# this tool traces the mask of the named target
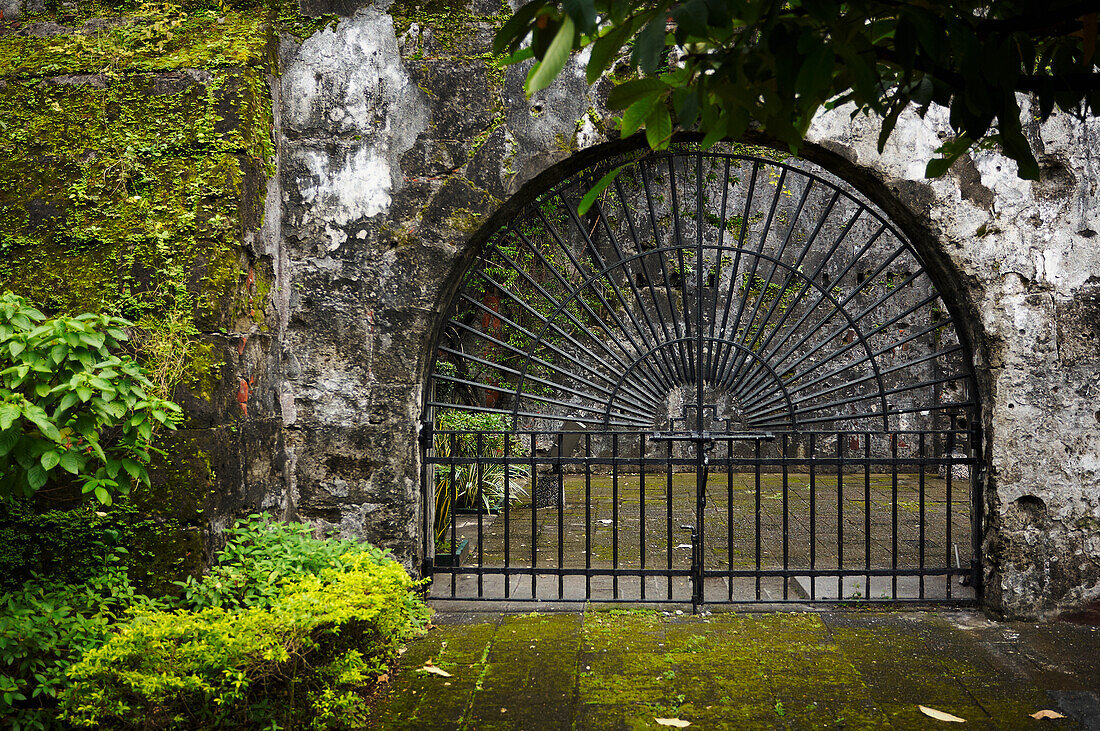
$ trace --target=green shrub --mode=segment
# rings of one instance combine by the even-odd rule
[[[70,684],[67,675],[70,668],[85,652],[102,644],[108,635],[112,625],[135,607],[154,608],[158,603],[134,591],[121,562],[126,558],[124,548],[101,551],[106,560],[99,575],[81,584],[67,585],[36,578],[26,582],[19,590],[0,595],[0,721],[14,729],[46,729],[58,727],[56,712],[58,694]]]
[[[113,728],[206,728],[236,726],[255,728],[360,728],[366,721],[365,693],[396,653],[399,643],[426,624],[427,609],[413,592],[415,585],[403,568],[383,552],[362,544],[314,539],[303,526],[270,523],[256,516],[235,528],[218,566],[202,581],[186,584],[180,604],[191,609],[141,611],[123,625],[99,648],[89,650],[70,672],[72,685],[62,696],[63,717],[75,726]]]
[[[190,577],[179,585],[183,588],[183,602],[190,608],[224,607],[229,608],[261,606],[270,606],[284,585],[308,575],[318,575],[325,569],[343,569],[347,564],[347,558],[363,553],[370,554],[376,562],[382,562],[386,554],[372,546],[352,540],[318,539],[313,537],[308,527],[298,523],[273,522],[266,515],[253,515],[246,521],[240,521],[227,532],[227,544],[219,554],[217,563],[206,576],[200,579]]]
[[[173,428],[182,411],[176,404],[154,395],[142,367],[129,356],[115,354],[128,338],[124,328],[131,323],[111,316],[86,313],[73,317],[61,316],[50,319],[11,292],[0,294],[0,500],[32,496],[55,477],[79,482],[83,494],[92,493],[100,503],[110,504],[114,493],[128,493],[132,483],[150,484],[147,471],[154,429],[158,424]]]

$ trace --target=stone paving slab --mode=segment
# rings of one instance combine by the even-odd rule
[[[1100,627],[1059,623],[993,623],[974,611],[912,612],[837,610],[816,612],[683,614],[672,611],[617,609],[521,614],[483,612],[437,613],[435,629],[409,644],[385,694],[373,709],[374,729],[593,729],[659,729],[655,717],[690,720],[692,729],[950,728],[1007,729],[1100,729]],[[967,725],[938,722],[919,712],[922,704],[965,718]],[[1057,710],[1067,719],[1037,722],[1028,715],[1042,709]],[[417,671],[429,663],[452,673],[451,678]]]

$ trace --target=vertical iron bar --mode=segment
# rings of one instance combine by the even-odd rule
[[[669,573],[667,577],[667,601],[673,601],[673,582],[671,573],[673,568],[673,488],[673,466],[672,461],[673,451],[672,446],[673,442],[671,440],[666,443],[667,464],[666,475],[666,545],[667,567]]]
[[[918,547],[918,566],[920,570],[918,585],[919,599],[923,600],[925,596],[925,577],[923,571],[925,567],[925,496],[926,466],[924,462],[926,454],[925,446],[926,434],[923,430],[919,436],[919,509],[918,524],[919,528]]]
[[[538,527],[537,500],[535,500],[533,491],[531,503],[531,584],[532,600],[537,599],[537,549]],[[530,449],[531,468],[533,479],[536,483],[538,478],[536,459],[537,442],[536,432],[532,431]]]
[[[475,439],[476,494],[475,496],[477,516],[478,555],[477,588],[478,598],[483,598],[484,593],[482,569],[484,565],[483,548],[483,470],[482,466],[483,432],[477,432]]]
[[[591,508],[591,434],[586,432],[585,437],[585,564],[586,571],[585,576],[585,599],[591,599],[591,579],[592,531]]]
[[[788,433],[783,433],[781,441],[782,453],[782,523],[783,579],[783,599],[787,600],[789,596],[789,585],[787,573],[789,566],[789,490],[788,457],[789,437]]]
[[[757,602],[761,599],[761,486],[761,439],[754,439],[754,446],[755,462],[754,466],[755,478],[755,565],[756,569],[755,582],[755,593]]]
[[[968,466],[971,518],[971,585],[975,593],[975,598],[980,600],[983,592],[981,564],[981,547],[983,524],[983,503],[978,481],[978,464],[974,462]],[[977,458],[981,447],[979,426],[974,413],[967,413],[967,427],[968,457]]]
[[[645,510],[646,506],[645,487],[645,476],[646,436],[644,432],[639,434],[639,481],[640,541],[640,599],[644,601],[646,597],[646,578],[645,574],[646,562],[646,546],[645,542],[646,530],[646,521]]]
[[[892,512],[892,561],[891,565],[892,571],[891,579],[892,599],[897,600],[898,566],[898,443],[901,435],[895,431],[891,436],[891,458]]]
[[[612,505],[613,509],[612,526],[612,550],[613,568],[616,572],[613,576],[612,582],[613,586],[613,599],[619,599],[619,578],[617,572],[619,567],[618,550],[619,510],[618,467],[619,445],[618,432],[613,432],[612,437]]]
[[[457,434],[451,433],[451,450],[449,454],[450,468],[450,529],[451,539],[450,543],[451,557],[451,594],[453,599],[457,593],[457,571],[460,563],[456,545],[457,525],[456,511],[457,507],[457,488],[455,480],[456,474],[456,465],[454,461],[457,451]]]
[[[946,565],[950,570],[952,554],[952,507],[952,491],[953,469],[954,465],[952,459],[955,449],[956,416],[952,414],[950,418],[947,446],[947,457],[945,481],[946,503],[945,509],[946,515]],[[952,598],[952,574],[948,574],[946,578],[946,595],[948,599]]]
[[[727,457],[725,466],[727,475],[727,567],[729,573],[727,581],[728,587],[728,601],[733,602],[733,585],[734,579],[733,575],[734,553],[733,544],[734,540],[733,521],[733,472],[732,468],[733,440],[727,438]],[[727,419],[727,433],[729,430],[729,424]]]
[[[809,440],[808,451],[810,460],[809,467],[810,517],[810,566],[811,570],[810,583],[810,601],[816,601],[816,479],[816,466],[815,462],[816,456],[816,433],[809,433]]]
[[[868,571],[872,568],[871,511],[871,432],[863,434],[864,442],[864,458],[865,462],[864,471],[864,509],[865,547],[865,565]],[[871,577],[869,572],[865,578],[865,596],[870,599],[871,587]]]
[[[695,317],[696,353],[695,366],[696,406],[696,434],[699,438],[711,426],[705,422],[703,357],[704,337],[703,318],[704,262],[703,239],[703,188],[702,155],[697,153],[696,160],[696,269]],[[705,506],[707,481],[709,477],[708,458],[704,441],[696,440],[696,471],[697,475],[696,512],[697,541],[693,541],[693,552],[697,553],[695,569],[697,573],[692,582],[696,584],[693,603],[693,613],[703,601],[705,588],[703,562],[705,538]]]
[[[564,598],[564,475],[564,465],[561,461],[564,457],[563,446],[564,438],[563,432],[558,432],[557,457],[558,461],[557,468],[557,488],[555,499],[557,506],[557,525],[558,541],[557,550],[558,578],[558,599]]]
[[[845,434],[837,431],[837,517],[838,541],[837,564],[838,571],[837,584],[837,598],[841,600],[845,599],[843,589],[843,577],[840,572],[844,569],[844,560],[843,523],[844,512],[843,491],[843,480],[844,442]]]
[[[507,570],[510,566],[510,533],[509,529],[510,503],[510,483],[511,461],[510,447],[512,439],[512,433],[506,431],[503,435],[504,443],[503,453],[504,465],[504,500],[501,510],[504,522],[504,565],[505,571],[503,575],[504,583],[504,596],[507,600],[510,596],[510,575]]]

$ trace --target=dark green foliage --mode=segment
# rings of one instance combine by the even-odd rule
[[[384,552],[371,546],[353,540],[315,539],[308,527],[297,523],[270,522],[265,516],[254,515],[247,521],[239,522],[227,532],[227,544],[220,554],[218,562],[206,577],[196,580],[193,576],[181,583],[183,603],[192,609],[216,608],[270,607],[283,587],[308,575],[317,575],[327,569],[342,571],[358,556],[368,554],[376,563],[384,560]]]
[[[129,580],[123,564],[127,553],[119,547],[110,550],[101,544],[98,553],[100,563],[98,575],[76,585],[35,578],[26,582],[21,588],[0,597],[0,719],[15,729],[57,728],[56,709],[58,696],[69,684],[66,672],[82,655],[105,641],[113,625],[135,607],[156,608],[157,602],[137,592]]]
[[[1096,61],[1097,19],[1095,3],[1069,0],[1041,3],[1031,0],[938,0],[922,3],[865,0],[843,3],[815,0],[704,0],[635,2],[626,0],[537,0],[524,6],[497,34],[495,52],[514,53],[513,62],[534,56],[539,59],[527,81],[530,94],[548,85],[565,64],[562,49],[592,48],[586,72],[590,83],[620,63],[622,50],[629,47],[630,80],[611,93],[610,107],[624,110],[623,132],[628,135],[644,123],[649,146],[660,150],[670,143],[672,111],[683,129],[701,129],[708,145],[724,137],[739,138],[754,120],[769,134],[796,150],[817,110],[852,101],[857,111],[882,116],[881,151],[903,110],[912,103],[923,117],[932,103],[947,107],[956,137],[937,150],[942,156],[928,162],[927,176],[941,176],[956,158],[976,147],[1000,143],[1004,154],[1018,162],[1020,177],[1038,178],[1038,167],[1021,124],[1017,94],[1033,94],[1038,103],[1038,117],[1044,121],[1056,107],[1080,115],[1100,110],[1100,75]],[[531,53],[517,50],[530,32]],[[680,60],[662,69],[671,53]]]
[[[506,500],[513,504],[527,496],[530,473],[530,466],[523,464],[457,464],[436,466],[434,479],[436,496],[435,535],[438,543],[443,544],[451,524],[451,509],[492,511],[500,509]],[[458,409],[448,409],[440,412],[436,420],[437,433],[434,439],[434,447],[437,458],[469,458],[477,457],[521,459],[529,454],[529,446],[511,432],[511,418],[500,414],[472,412]]]
[[[176,519],[153,519],[139,515],[137,508],[128,502],[117,503],[109,508],[87,504],[73,509],[36,512],[33,505],[26,500],[0,505],[0,591],[14,590],[36,575],[44,576],[57,583],[79,584],[95,578],[102,569],[106,549],[117,546],[127,549],[130,577],[144,590],[152,590],[160,581],[178,576],[183,566],[164,563],[159,549],[167,537],[182,533],[183,527]]]

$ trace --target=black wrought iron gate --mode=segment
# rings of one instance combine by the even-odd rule
[[[434,596],[465,599],[660,602],[975,600],[979,588],[980,511],[975,410],[969,352],[919,255],[879,211],[850,187],[803,161],[683,148],[664,154],[612,160],[580,173],[540,195],[492,238],[466,274],[440,336],[422,438],[425,454],[423,531]],[[622,170],[587,213],[578,213],[578,201],[604,173],[619,166]]]

